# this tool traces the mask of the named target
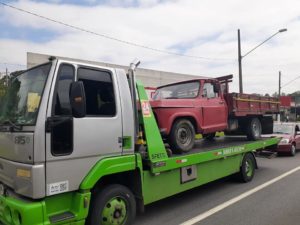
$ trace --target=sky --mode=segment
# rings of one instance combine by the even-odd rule
[[[241,0],[93,0],[0,0],[0,2],[77,27],[116,39],[164,51],[175,53],[175,55],[145,49],[77,30],[36,17],[5,6],[0,4],[0,72],[24,69],[26,64],[26,52],[32,52],[105,62],[124,65],[128,65],[135,59],[140,59],[142,68],[212,77],[216,77],[230,74],[234,74],[234,81],[231,85],[232,91],[238,92],[237,29],[241,30],[241,46],[243,55],[282,28],[288,28],[287,32],[278,34],[245,57],[242,61],[244,92],[248,93],[271,94],[278,91],[278,72],[282,71],[282,92],[290,93],[300,90],[300,78],[285,86],[290,81],[300,76],[300,0],[253,0],[249,1]],[[178,55],[194,56],[187,57]]]

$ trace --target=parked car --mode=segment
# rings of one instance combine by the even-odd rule
[[[271,136],[281,137],[282,138],[278,145],[276,149],[272,149],[275,151],[280,154],[284,154],[284,153],[292,155],[290,156],[295,156],[297,150],[300,149],[300,132],[299,125],[295,123],[275,123],[274,126],[273,130],[273,134]]]

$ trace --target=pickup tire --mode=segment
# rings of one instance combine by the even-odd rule
[[[87,224],[92,225],[96,224],[103,225],[116,224],[125,225],[129,225],[133,223],[136,213],[136,203],[135,198],[131,191],[127,187],[117,184],[109,185],[94,195],[94,198],[91,203],[90,210],[90,214],[88,219]]]
[[[171,131],[169,135],[169,143],[171,147],[171,150],[175,153],[181,153],[179,154],[185,153],[189,151],[193,148],[195,140],[195,130],[193,125],[189,120],[185,119],[178,119],[173,125]]]
[[[238,174],[238,179],[242,182],[246,183],[251,181],[253,178],[255,173],[256,163],[254,156],[250,153],[246,153],[243,159],[242,164],[240,168],[240,170]]]
[[[248,140],[257,140],[261,138],[262,128],[260,120],[257,118],[250,118],[250,119],[246,126],[246,133]]]

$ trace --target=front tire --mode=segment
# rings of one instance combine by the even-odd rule
[[[106,187],[102,190],[95,194],[94,198],[91,203],[90,214],[87,223],[89,225],[112,225],[116,224],[121,225],[129,225],[133,223],[136,213],[136,203],[135,198],[131,191],[127,187],[120,185],[116,184],[114,185],[110,185]]]
[[[296,148],[295,144],[292,144],[290,152],[290,155],[294,157],[296,154]]]
[[[240,181],[245,183],[250,182],[253,178],[255,173],[255,169],[256,165],[254,156],[250,153],[246,153],[244,157],[242,163],[241,168],[240,166],[240,171],[238,175],[238,177]]]
[[[186,119],[180,119],[175,122],[172,127],[169,137],[169,143],[171,147],[171,150],[175,153],[184,153],[188,152],[193,148],[195,140],[195,131],[194,127],[190,121]]]

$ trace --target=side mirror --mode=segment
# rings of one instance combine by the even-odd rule
[[[86,116],[86,100],[84,86],[82,81],[76,81],[71,83],[69,96],[70,98],[70,102],[72,110],[72,113],[75,118],[82,118]]]

